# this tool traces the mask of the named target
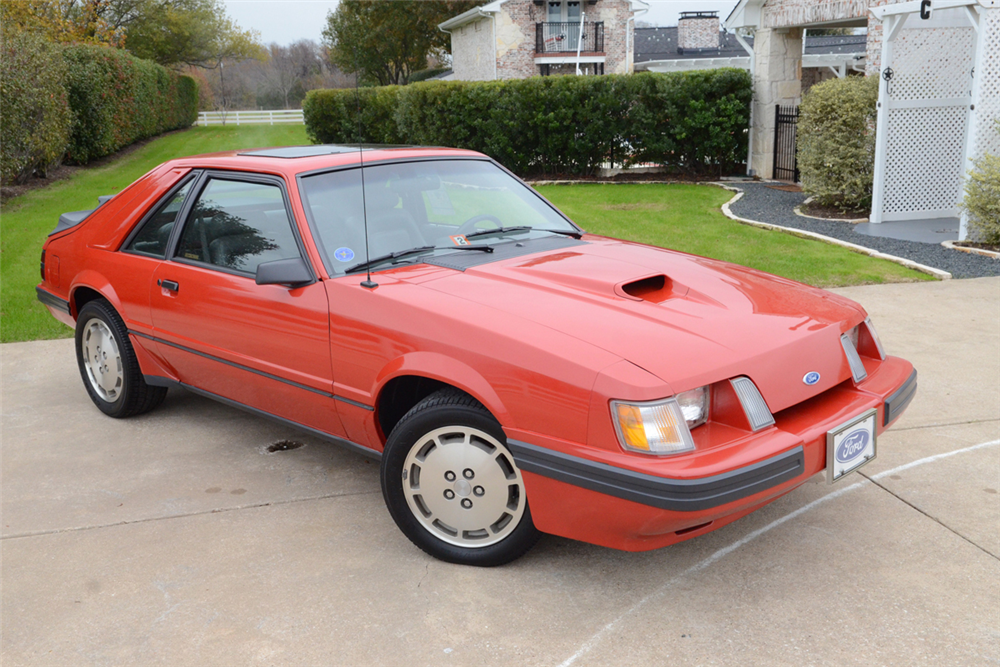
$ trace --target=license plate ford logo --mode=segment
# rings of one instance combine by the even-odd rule
[[[827,476],[829,481],[833,483],[876,457],[876,409],[871,409],[827,432]]]
[[[837,448],[835,454],[837,461],[841,463],[848,463],[863,453],[870,439],[870,435],[866,429],[862,428],[852,432],[845,437]]]

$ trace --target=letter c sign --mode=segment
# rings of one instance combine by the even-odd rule
[[[931,0],[922,0],[920,6],[920,10],[919,15],[922,20],[926,20],[930,19],[931,15]]]

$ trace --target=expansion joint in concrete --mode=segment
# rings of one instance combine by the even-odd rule
[[[184,518],[244,510],[285,505],[296,503],[374,494],[380,492],[379,490],[350,493],[333,494],[258,503],[226,508],[217,508],[203,511],[175,514],[166,516],[129,520],[105,524],[99,524],[21,533],[0,536],[0,541],[43,536],[65,533],[107,528]]]
[[[897,494],[872,477],[867,475],[862,471],[858,471],[860,475],[870,482],[918,512],[927,518],[935,522],[950,532],[999,562],[1000,556],[991,552],[968,537],[959,532],[936,517],[928,513],[916,505]]]

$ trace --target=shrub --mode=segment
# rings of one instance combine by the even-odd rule
[[[398,86],[366,87],[358,89],[319,89],[308,92],[303,104],[303,112],[308,136],[315,143],[353,144],[358,142],[394,144],[403,143],[398,134],[393,114],[396,106],[396,96],[399,90]],[[360,103],[360,126],[358,115]]]
[[[0,105],[2,109],[0,120],[0,179],[4,183],[21,183],[37,171],[43,171],[59,163],[68,144],[72,119],[62,82],[65,67],[58,46],[37,35],[5,31],[0,48]]]
[[[67,154],[69,160],[81,164],[112,153],[136,141],[170,130],[190,126],[197,117],[198,93],[194,80],[185,76],[179,76],[152,62],[136,58],[124,51],[100,46],[74,45],[63,50],[67,68],[65,80],[69,104],[75,115],[72,135]]]
[[[797,155],[803,190],[814,197],[818,204],[846,209],[863,209],[871,206],[874,165],[874,153],[876,126],[876,106],[878,98],[878,77],[852,77],[831,79],[811,87],[802,100],[797,130]]]
[[[694,73],[621,75],[590,77],[535,77],[527,79],[480,82],[430,81],[405,86],[361,89],[363,135],[366,141],[457,147],[484,152],[521,175],[553,173],[591,174],[607,161],[618,164],[650,161],[687,172],[730,171],[746,159],[746,138],[751,90],[749,75],[741,70],[719,70]],[[352,90],[310,91],[303,106],[308,134],[317,142],[352,142],[357,140],[356,99]]]
[[[988,244],[1000,244],[1000,155],[985,154],[974,162],[974,168],[969,172],[965,187],[965,193],[961,206],[968,214],[968,222],[971,239]],[[996,128],[1000,133],[1000,120]]]

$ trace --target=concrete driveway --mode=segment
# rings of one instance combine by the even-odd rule
[[[912,360],[920,371],[920,392],[899,424],[879,440],[879,457],[860,473],[831,487],[821,475],[762,510],[716,532],[663,550],[633,555],[548,536],[514,565],[486,570],[444,564],[421,553],[396,529],[382,503],[377,465],[351,452],[181,391],[172,391],[161,409],[123,422],[102,417],[83,392],[70,340],[2,346],[2,665],[215,665],[370,664],[393,665],[984,665],[1000,661],[1000,280],[990,279],[839,289],[867,306],[889,351]],[[267,447],[285,439],[304,446],[271,454]]]

